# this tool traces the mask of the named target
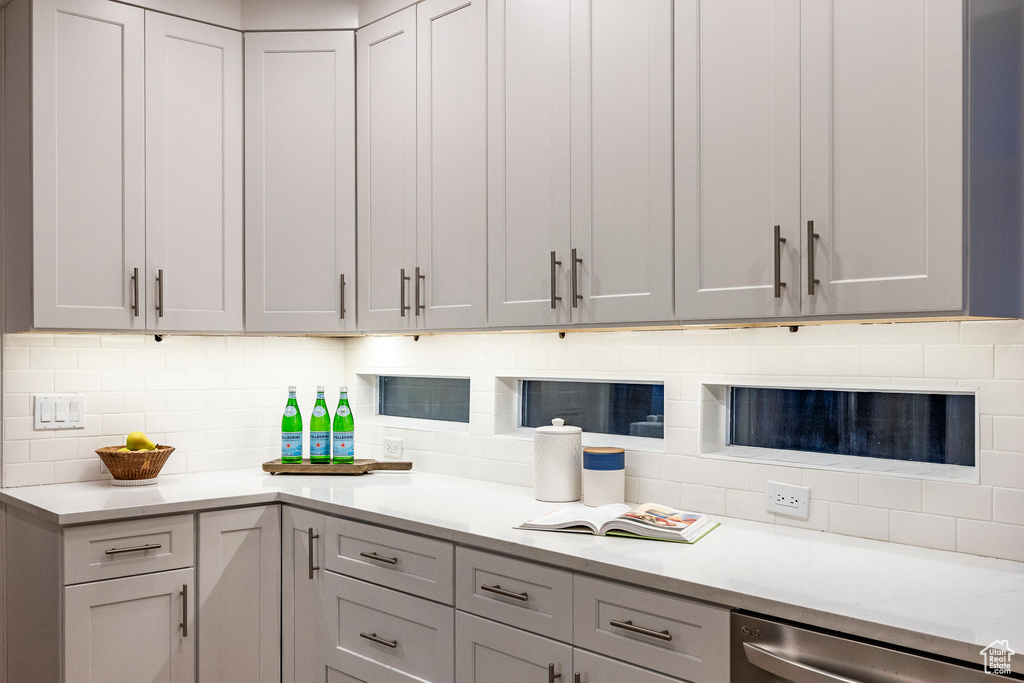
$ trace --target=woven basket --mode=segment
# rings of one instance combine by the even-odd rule
[[[118,452],[126,446],[116,446],[100,448],[95,450],[115,480],[142,480],[155,478],[162,468],[173,451],[175,447],[157,445],[156,449],[149,451],[138,451]]]

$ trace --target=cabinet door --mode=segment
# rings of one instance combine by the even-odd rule
[[[570,323],[569,275],[570,45],[570,0],[490,0],[488,7],[488,264],[489,295],[488,322],[492,326],[556,325]]]
[[[578,301],[572,301],[574,321],[587,323],[661,321],[673,318],[673,165],[672,0],[571,0],[572,49],[572,153],[572,247],[580,261],[562,260],[567,268],[576,270]]]
[[[144,10],[103,0],[35,0],[32,19],[33,242],[34,328],[142,329],[146,327],[145,294],[145,93]],[[132,281],[137,268],[140,281]]]
[[[461,612],[456,612],[456,683],[478,683],[541,682],[549,680],[549,666],[554,666],[553,673],[562,677],[556,680],[569,682],[572,675],[572,648],[564,644]]]
[[[242,271],[243,217],[242,37],[238,32],[152,12],[146,12],[146,180],[147,316],[150,330],[242,331],[243,275]]]
[[[612,659],[591,653],[584,650],[574,649],[573,657],[574,673],[574,682],[579,683],[622,683],[627,681],[631,683],[683,683],[682,679],[671,678]]]
[[[195,611],[193,569],[170,571],[65,587],[64,634],[65,641],[64,680],[79,683],[187,683],[195,680]]]
[[[819,238],[804,243],[804,273],[811,268],[806,258],[813,253],[814,278],[821,281],[813,296],[806,287],[804,313],[817,314],[958,311],[963,308],[963,80],[964,11],[962,0],[836,0],[832,2],[802,0],[802,186],[804,231],[810,221]]]
[[[410,7],[357,31],[358,209],[358,315],[360,330],[410,330],[415,324],[411,300],[416,253],[416,7]]]
[[[487,324],[487,271],[486,0],[426,0],[416,6],[417,28],[417,269],[415,273],[413,311],[418,327],[439,328],[480,328]]]
[[[269,683],[280,681],[281,575],[281,534],[279,506],[268,506],[208,512],[199,515],[199,571],[200,609],[199,677],[201,681],[252,683]]]
[[[316,32],[254,33],[246,35],[246,330],[253,331],[326,332],[354,331],[356,322],[355,193],[355,49],[352,31],[320,31]]]
[[[799,0],[718,0],[714,2],[683,1],[675,4],[676,42],[675,46],[676,214],[676,317],[684,320],[798,315],[800,310],[800,7]],[[779,297],[775,297],[775,225],[785,242],[779,244]]]
[[[282,506],[282,635],[281,643],[283,683],[305,683],[324,679],[327,625],[322,589],[323,581],[324,516],[289,506]]]

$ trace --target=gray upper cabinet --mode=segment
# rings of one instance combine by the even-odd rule
[[[486,0],[425,0],[416,6],[417,38],[417,256],[413,279],[413,316],[419,328],[473,328],[487,325],[487,258]]]
[[[314,32],[252,33],[245,37],[246,217],[246,325],[247,331],[331,333],[356,330],[355,183],[355,35],[348,31],[318,31]]]
[[[555,325],[571,323],[569,293],[570,201],[570,0],[490,0],[488,7],[488,186],[489,323],[493,326]]]
[[[146,313],[149,329],[164,331],[241,331],[243,326],[243,263],[242,36],[239,32],[151,12],[146,12]]]
[[[416,256],[416,7],[410,7],[359,30],[357,34],[358,174],[358,317],[361,330],[408,330],[415,326],[411,298]]]
[[[805,286],[804,313],[825,314],[954,311],[963,308],[964,204],[964,4],[959,0],[941,0],[890,2],[883,0],[838,0],[829,4],[807,0],[802,3],[802,122],[804,250],[803,265],[809,279],[812,258],[815,279],[821,280],[813,293]],[[817,238],[806,241],[811,220]]]
[[[800,313],[800,0],[726,0],[702,3],[689,0],[675,3],[676,42],[675,99],[677,309],[679,318],[753,317],[794,316]],[[779,226],[779,241],[776,245],[775,226]]]
[[[18,0],[7,7],[6,117],[5,130],[8,246],[7,255],[9,331],[46,328],[131,330],[145,328],[144,298],[146,293],[145,185],[146,181],[144,10],[102,0]]]
[[[571,57],[572,85],[571,158],[572,250],[565,262],[577,286],[569,291],[574,320],[583,323],[661,321],[673,319],[673,63],[673,0],[571,0]]]

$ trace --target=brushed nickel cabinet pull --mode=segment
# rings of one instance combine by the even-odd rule
[[[659,631],[639,626],[634,625],[631,620],[623,621],[611,620],[610,625],[616,628],[666,641],[672,641],[672,636],[667,630]]]
[[[375,552],[360,552],[360,556],[369,559],[379,562],[391,565],[394,565],[398,563],[398,557],[388,557],[379,555]]]
[[[370,633],[360,632],[359,636],[370,641],[393,649],[398,647],[398,640],[388,640],[377,636],[377,633]]]
[[[781,280],[781,249],[786,240],[781,234],[781,227],[777,224],[774,228],[774,298],[781,298],[782,294],[782,288],[786,287],[786,283]]]
[[[340,319],[345,320],[345,276],[342,272],[340,275]]]
[[[807,223],[807,252],[808,275],[808,295],[815,295],[816,285],[820,284],[820,280],[815,278],[815,253],[816,241],[820,236],[814,230],[814,222],[810,219]]]
[[[158,293],[156,310],[159,318],[164,317],[164,279],[163,270],[159,269],[156,281],[157,285]]]
[[[183,584],[180,594],[182,598],[182,621],[180,625],[182,632],[182,637],[187,639],[188,635],[187,625],[188,617],[188,588],[187,584]]]
[[[555,680],[561,678],[561,673],[556,674],[554,670],[556,666],[551,662],[548,667],[548,683],[554,683]]]
[[[582,680],[581,675],[578,671],[574,675],[574,683],[581,683]]]
[[[556,252],[551,250],[550,255],[550,306],[552,310],[556,309],[556,302],[561,301],[561,297],[557,296],[556,275],[556,267],[561,266],[561,261],[557,260]]]
[[[415,270],[415,314],[418,318],[421,310],[425,310],[425,304],[421,303],[420,286],[420,282],[423,281],[424,287],[424,292],[423,299],[425,299],[425,275],[421,274],[420,268],[417,266]]]
[[[132,305],[133,316],[138,318],[139,314],[139,268],[134,268],[131,278],[133,294]]]
[[[517,600],[525,602],[528,601],[528,594],[525,592],[520,593],[501,588],[500,585],[491,585],[481,584],[481,590]]]
[[[579,288],[578,281],[578,265],[583,263],[583,259],[577,256],[577,251],[574,247],[571,251],[572,268],[571,287],[572,308],[578,308],[578,302],[584,298],[581,294],[578,293]]]
[[[159,543],[147,544],[136,546],[117,548],[112,548],[104,551],[106,555],[115,555],[132,552],[138,552],[159,549],[163,546]]]
[[[411,279],[405,275],[405,270],[404,268],[400,270],[400,313],[401,317],[406,317],[406,312],[410,310],[410,308],[406,302],[406,294],[405,283]]]
[[[311,526],[308,530],[308,577],[310,580],[314,579],[314,572],[320,570],[319,566],[314,566],[314,539],[318,539],[320,538],[319,534],[314,534],[314,530]]]

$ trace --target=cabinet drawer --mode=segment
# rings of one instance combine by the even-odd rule
[[[326,521],[325,569],[447,604],[452,604],[454,552],[452,544],[352,521],[328,517]]]
[[[577,575],[574,580],[575,621],[574,626],[574,643],[580,647],[698,683],[728,681],[729,633],[729,610],[685,599]]]
[[[193,566],[194,548],[194,528],[192,515],[171,516],[73,527],[64,530],[64,581],[66,585]]]
[[[324,572],[324,588],[327,602],[328,640],[328,663],[365,681],[426,681],[430,683],[453,683],[454,609],[449,607],[329,572]]]
[[[459,609],[559,640],[571,642],[573,625],[572,608],[573,578],[570,572],[461,547],[456,550],[456,605]]]
[[[682,679],[672,678],[582,650],[576,648],[573,654],[574,670],[579,676],[579,683],[621,683],[625,682],[634,683],[685,683]]]

